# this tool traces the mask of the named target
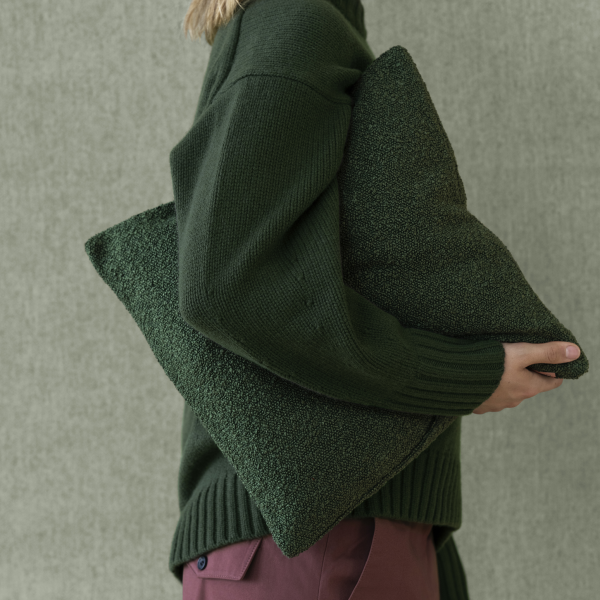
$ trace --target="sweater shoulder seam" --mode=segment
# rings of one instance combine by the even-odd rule
[[[354,104],[351,98],[346,101],[342,101],[332,98],[325,94],[318,88],[302,79],[283,75],[268,73],[248,73],[243,75],[242,75],[232,82],[226,87],[219,90],[214,96],[213,101],[222,93],[227,91],[240,81],[248,77],[258,77],[281,78],[300,83],[311,89],[325,99],[335,104],[350,105]]]

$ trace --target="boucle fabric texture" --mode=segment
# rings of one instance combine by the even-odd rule
[[[394,46],[377,58],[365,71],[351,92],[355,101],[342,164],[338,177],[341,192],[340,229],[344,282],[354,290],[397,318],[402,325],[471,341],[492,340],[535,343],[566,341],[580,346],[571,331],[562,325],[532,289],[506,245],[467,209],[467,199],[453,150],[417,66],[405,47]],[[582,349],[579,359],[558,365],[543,363],[532,364],[527,369],[555,373],[560,378],[577,379],[589,370],[588,360]],[[448,392],[452,381],[440,381]]]
[[[116,294],[136,321],[165,372],[194,411],[214,441],[233,466],[243,484],[255,501],[276,543],[286,556],[293,557],[309,548],[415,458],[458,418],[405,413],[354,404],[326,397],[290,382],[216,344],[188,325],[179,314],[177,290],[177,234],[174,206],[172,201],[135,216],[87,240],[86,250],[99,274]]]

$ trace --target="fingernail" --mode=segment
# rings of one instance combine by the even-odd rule
[[[576,358],[579,354],[579,348],[575,346],[568,346],[566,349],[566,354],[567,358]]]

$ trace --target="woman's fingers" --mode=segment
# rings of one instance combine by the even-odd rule
[[[540,374],[541,374],[545,376],[556,377],[556,373],[552,372],[542,372],[534,370],[533,371]]]

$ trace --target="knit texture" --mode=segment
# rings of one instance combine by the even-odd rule
[[[451,533],[461,525],[460,466],[460,421],[493,393],[503,373],[503,341],[575,341],[533,293],[505,246],[469,213],[452,150],[414,63],[403,47],[394,47],[374,62],[356,21],[356,1],[340,21],[336,8],[321,0],[261,0],[217,33],[192,128],[170,155],[176,202],[153,208],[91,238],[85,246],[95,268],[132,314],[164,370],[185,398],[179,489],[181,516],[173,539],[169,567],[181,581],[181,566],[190,559],[225,544],[270,534],[288,556],[344,519],[370,516],[433,523],[442,598],[467,598],[466,581]],[[583,350],[580,359],[564,365],[531,365],[532,370],[555,371],[562,378],[576,378],[588,370]],[[324,494],[331,475],[342,485]],[[306,529],[303,510],[315,525]]]

